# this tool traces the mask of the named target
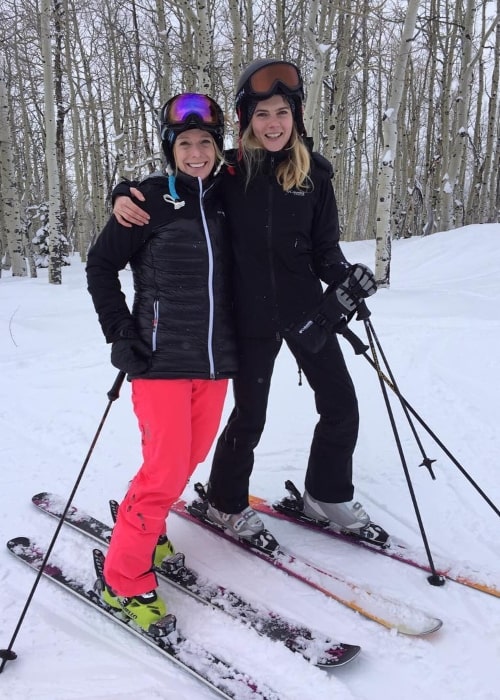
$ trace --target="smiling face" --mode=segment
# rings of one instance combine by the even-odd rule
[[[276,152],[285,148],[289,141],[292,133],[294,121],[291,109],[287,100],[281,95],[275,95],[267,99],[258,102],[250,122],[254,135],[262,147],[271,152]]]
[[[214,140],[210,133],[199,129],[190,129],[178,135],[174,143],[173,149],[173,153],[177,169],[193,177],[199,177],[203,180],[207,178],[214,168],[216,159],[216,150]]]

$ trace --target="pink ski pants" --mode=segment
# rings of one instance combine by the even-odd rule
[[[205,460],[218,430],[228,384],[228,380],[163,380],[159,379],[147,380],[132,380],[132,398],[142,437],[143,464],[130,485],[125,497],[120,506],[104,568],[106,583],[119,595],[128,596],[139,595],[157,587],[156,575],[151,570],[157,538],[166,532],[165,521],[172,503],[179,498],[197,465]]]

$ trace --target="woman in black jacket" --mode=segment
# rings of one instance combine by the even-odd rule
[[[195,467],[206,458],[218,429],[229,378],[234,376],[237,366],[230,277],[230,251],[219,192],[224,122],[220,106],[203,94],[181,94],[168,101],[161,111],[161,139],[168,165],[167,174],[146,180],[139,188],[146,200],[147,226],[123,227],[113,215],[88,253],[87,282],[107,342],[112,343],[111,360],[114,366],[125,372],[132,383],[132,399],[142,436],[143,463],[120,506],[104,568],[103,600],[112,607],[120,609],[144,629],[165,624],[166,606],[156,593],[157,581],[152,568],[173,552],[164,525],[171,505],[180,495]],[[120,286],[119,272],[129,262],[135,279],[132,312],[128,307]]]
[[[335,333],[325,333],[314,321],[315,313],[325,302],[321,281],[329,285],[327,295],[331,326],[377,289],[372,272],[362,265],[349,265],[340,249],[338,213],[331,181],[331,166],[323,157],[310,151],[303,122],[303,80],[295,64],[272,59],[257,59],[244,70],[237,85],[236,104],[240,128],[239,151],[225,155],[230,164],[223,181],[223,202],[230,231],[234,263],[233,273],[239,356],[239,373],[233,383],[235,406],[217,444],[208,485],[209,516],[242,538],[255,536],[264,528],[262,521],[248,505],[249,481],[254,461],[254,451],[264,429],[271,379],[276,358],[285,340],[314,392],[319,419],[314,432],[305,479],[304,510],[312,518],[362,534],[371,521],[359,503],[353,503],[352,458],[357,438],[359,418],[355,392]],[[117,199],[114,212],[124,222],[143,218],[128,197]]]

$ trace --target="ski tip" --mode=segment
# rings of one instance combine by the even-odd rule
[[[20,536],[22,537],[17,537],[10,539],[7,543],[7,548],[12,551],[14,548],[19,546],[25,548],[29,547],[31,543],[29,538]]]
[[[48,501],[51,495],[47,492],[41,492],[32,496],[32,502],[36,505],[43,502]]]
[[[361,647],[357,645],[346,644],[342,644],[337,648],[325,652],[315,661],[315,665],[326,670],[340,667],[346,665],[358,657],[361,651]]]
[[[439,631],[443,626],[443,620],[439,619],[440,618],[435,618],[434,623],[435,623],[433,627],[423,634],[430,634]]]
[[[415,636],[413,637],[427,636],[436,632],[440,630],[443,626],[443,621],[438,618],[432,618],[426,626],[421,628],[417,627],[406,626],[405,624],[396,627],[398,633],[407,636]]]

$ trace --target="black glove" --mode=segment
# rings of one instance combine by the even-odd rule
[[[347,276],[343,282],[336,286],[335,291],[337,299],[340,304],[348,313],[352,313],[364,299],[374,294],[377,290],[374,274],[366,265],[360,263],[356,263],[349,268]],[[325,293],[328,295],[330,289]]]
[[[116,368],[134,376],[144,374],[150,368],[151,354],[151,350],[147,344],[139,338],[134,328],[123,328],[120,332],[120,337],[112,343],[111,356],[111,362]]]
[[[377,289],[374,276],[370,269],[361,263],[350,266],[343,282],[339,284],[331,284],[324,293],[322,301],[317,310],[305,319],[288,329],[288,337],[297,342],[305,349],[313,353],[319,352],[324,345],[328,334],[344,331],[347,324],[347,316],[355,310],[365,298],[375,293]]]
[[[286,336],[300,345],[304,349],[310,352],[315,353],[319,352],[323,347],[326,341],[327,335],[327,330],[324,325],[320,321],[320,317],[314,314],[314,317],[294,325],[287,330]]]

